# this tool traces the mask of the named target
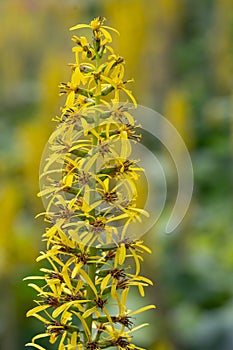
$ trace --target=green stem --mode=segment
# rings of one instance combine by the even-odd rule
[[[94,285],[95,286],[96,269],[97,269],[96,263],[93,262],[93,263],[88,266],[88,274],[90,278]],[[96,297],[94,292],[90,286],[88,286],[87,289],[87,299],[92,301],[87,303],[87,310],[90,309],[93,305],[93,301]],[[89,340],[85,334],[85,343],[86,343],[92,339],[92,330],[93,316],[91,315],[86,319],[86,323],[90,331],[91,337]],[[96,256],[97,252],[97,248],[93,247],[90,247],[89,253],[89,257]],[[97,51],[98,50],[95,50],[96,58],[96,70],[98,70],[100,63],[100,57]],[[92,142],[93,146],[97,146],[98,140],[93,134],[92,138]],[[95,99],[95,105],[98,105],[100,102],[100,96],[96,96]],[[93,190],[93,194],[90,199],[91,203],[94,201],[95,194]],[[95,175],[96,169],[96,167],[94,163],[92,171],[93,171]],[[94,180],[93,184],[93,188],[95,188],[96,184]],[[96,125],[98,128],[98,120],[96,120]]]
[[[87,309],[90,309],[93,305],[93,301],[96,297],[94,292],[90,286],[88,286],[87,289],[87,299],[92,301],[87,303]],[[96,263],[93,263],[88,266],[88,274],[90,278],[94,285],[95,285],[96,267]],[[92,326],[93,318],[91,314],[86,320],[86,323],[89,329],[91,334],[92,334]],[[98,250],[94,247],[90,247],[90,251],[89,252],[90,256],[95,256],[96,254],[96,250]],[[86,334],[85,336],[85,342],[89,341],[89,338],[88,340]]]
[[[96,52],[96,70],[98,70],[100,63],[100,57],[98,52]],[[100,104],[100,96],[96,96],[95,99],[95,103],[96,105]]]

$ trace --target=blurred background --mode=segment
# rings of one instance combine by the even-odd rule
[[[232,185],[233,125],[232,113],[233,99],[233,6],[232,0],[72,0],[61,1],[49,0],[0,0],[0,35],[0,204],[0,350],[21,350],[38,330],[38,322],[25,316],[26,311],[32,306],[35,295],[21,278],[37,273],[39,268],[34,262],[42,247],[41,238],[44,228],[42,220],[34,220],[34,216],[43,209],[42,204],[36,196],[38,189],[38,170],[42,150],[55,125],[50,119],[58,114],[62,101],[58,96],[58,83],[69,80],[70,71],[66,64],[73,61],[71,35],[67,28],[75,24],[89,22],[94,17],[100,15],[108,19],[108,25],[115,27],[121,32],[120,39],[116,38],[116,46],[118,53],[126,58],[126,78],[136,78],[133,90],[140,104],[153,108],[168,118],[176,127],[185,141],[192,157],[195,176],[195,186],[193,200],[189,212],[181,226],[171,235],[164,234],[156,225],[144,238],[146,243],[152,247],[153,254],[145,258],[144,273],[155,282],[154,287],[148,289],[144,303],[154,303],[158,306],[155,312],[149,311],[143,317],[143,321],[149,320],[151,326],[135,334],[135,342],[149,350],[233,350],[233,280]],[[161,220],[166,220],[166,210]]]

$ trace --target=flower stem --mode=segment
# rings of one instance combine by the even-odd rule
[[[95,282],[96,270],[97,268],[96,263],[93,262],[93,263],[89,265],[88,270],[88,274],[90,278],[94,285],[95,287]],[[89,285],[87,288],[87,300],[91,300],[87,305],[87,309],[89,309],[92,307],[93,301],[95,298],[95,294],[91,287]],[[91,315],[86,319],[86,323],[90,331],[91,336],[92,338],[92,328],[93,316]],[[95,48],[95,52],[96,56],[95,55],[96,63],[96,71],[98,70],[100,63],[100,57],[98,52]],[[94,247],[90,247],[89,254],[91,256],[96,256],[96,251],[98,250]],[[98,105],[100,102],[100,96],[96,96],[95,99],[95,105]],[[93,145],[97,145],[98,141],[96,137],[93,134]],[[96,170],[96,165],[93,165],[94,170],[93,168],[94,174]],[[95,123],[98,128],[98,120],[96,120]],[[87,342],[87,337],[85,334],[85,342]],[[95,187],[95,182],[94,180],[93,186]],[[91,198],[91,201],[94,201],[94,198]],[[94,195],[94,190],[93,193]]]
[[[98,70],[100,63],[100,56],[98,52],[96,50],[96,71]],[[100,95],[97,95],[95,98],[95,105],[101,104],[100,103]]]
[[[87,309],[89,309],[94,305],[92,305],[95,298],[95,294],[91,287],[89,285],[87,288],[87,299],[92,301],[88,302],[90,303],[87,303]],[[88,266],[88,274],[90,278],[94,285],[95,285],[96,267],[96,263],[93,263]],[[91,334],[92,334],[92,324],[93,318],[91,314],[86,320],[86,323],[89,329]],[[90,256],[95,256],[96,254],[96,248],[94,247],[90,247],[90,251],[89,252]],[[85,336],[85,342],[87,342],[88,341],[87,336],[86,334]]]

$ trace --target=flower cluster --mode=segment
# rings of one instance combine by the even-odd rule
[[[41,196],[46,206],[45,219],[49,224],[43,238],[47,242],[46,251],[39,256],[38,261],[46,261],[46,268],[41,269],[43,275],[25,278],[39,282],[28,284],[38,292],[37,306],[28,312],[26,316],[33,316],[43,322],[46,328],[45,332],[36,336],[26,345],[42,350],[45,348],[35,341],[42,338],[48,337],[51,344],[58,342],[58,350],[102,349],[114,346],[120,349],[141,349],[132,343],[132,333],[146,324],[134,327],[132,316],[155,307],[151,305],[132,311],[127,308],[127,298],[131,288],[136,287],[144,297],[144,287],[153,284],[149,279],[140,275],[140,265],[144,251],[150,253],[150,249],[127,232],[132,222],[141,222],[149,214],[137,205],[138,189],[136,183],[142,171],[135,160],[130,159],[132,143],[139,142],[141,136],[130,109],[136,107],[136,102],[132,94],[125,86],[133,80],[124,80],[124,58],[116,55],[110,45],[112,38],[110,32],[116,30],[104,25],[105,18],[97,17],[88,25],[76,25],[71,30],[86,28],[91,29],[93,35],[91,43],[85,36],[73,36],[75,58],[75,62],[71,64],[72,76],[70,82],[60,84],[60,94],[67,96],[60,116],[55,118],[59,124],[49,140],[49,146],[42,163],[41,176]],[[126,94],[132,103],[120,103],[120,93]]]

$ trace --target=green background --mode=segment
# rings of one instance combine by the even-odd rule
[[[68,0],[64,1],[46,0],[1,0],[0,8],[0,195],[0,350],[20,350],[41,327],[33,318],[26,319],[25,313],[32,306],[35,295],[22,280],[25,276],[37,273],[39,266],[34,261],[43,245],[40,240],[45,226],[40,219],[34,220],[34,216],[43,209],[41,201],[35,196],[38,191],[38,170],[42,150],[55,125],[50,119],[58,114],[63,101],[58,96],[58,83],[69,80],[70,71],[66,64],[73,61],[71,35],[67,28],[78,23],[88,23],[94,17],[100,15],[108,19],[107,24],[117,28],[121,34],[120,38],[116,38],[115,50],[126,59],[126,77],[135,79],[133,91],[140,104],[157,110],[174,124],[185,141],[192,157],[195,177],[194,195],[188,214],[181,225],[173,234],[165,235],[159,223],[144,238],[146,244],[153,248],[153,255],[145,257],[143,272],[154,281],[154,286],[148,288],[144,303],[155,303],[158,309],[144,313],[142,321],[150,321],[150,327],[135,334],[135,341],[149,350],[231,350],[233,346],[233,273],[232,191],[233,121],[232,117],[233,59],[233,4],[231,0],[99,0]],[[171,210],[168,203],[160,221],[165,222]],[[175,192],[175,180],[170,175],[169,186]],[[139,304],[138,297],[135,293],[133,304]]]

